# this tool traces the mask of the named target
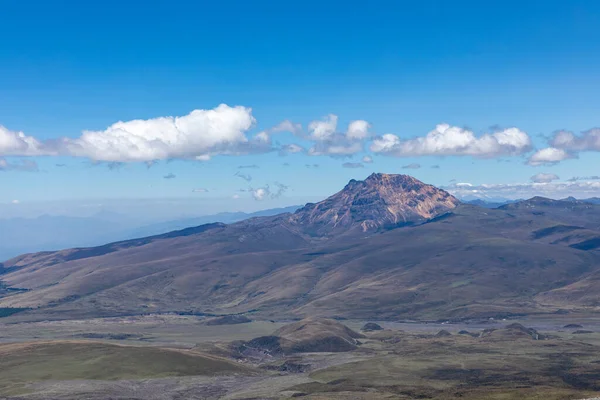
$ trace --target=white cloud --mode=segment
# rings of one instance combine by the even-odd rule
[[[208,189],[204,188],[196,188],[191,191],[194,193],[208,193],[209,191]]]
[[[259,201],[264,200],[264,199],[268,194],[268,188],[257,188],[259,189],[255,189],[251,192],[254,199]]]
[[[454,184],[443,188],[459,198],[505,198],[509,199],[530,198],[536,196],[540,196],[554,198],[564,198],[569,196],[573,196],[577,198],[586,198],[600,196],[600,182],[596,181],[580,182],[560,182],[538,183],[504,184],[483,184],[479,185],[463,184]]]
[[[350,123],[347,130],[346,135],[349,139],[354,140],[362,140],[368,138],[370,125],[367,121],[361,120],[355,120]]]
[[[12,199],[11,204],[15,204],[14,205],[20,204],[20,201],[16,199],[14,200],[13,201]]]
[[[549,142],[550,147],[539,150],[532,155],[528,160],[528,164],[533,166],[540,165],[546,165],[555,164],[564,160],[573,158],[577,158],[580,152],[595,151],[600,151],[600,128],[594,128],[585,131],[580,135],[575,135],[573,132],[562,130],[555,132]]]
[[[51,153],[44,149],[44,145],[36,139],[21,132],[11,131],[0,125],[0,156],[28,156],[51,155]]]
[[[373,163],[373,160],[371,156],[367,156],[367,155],[363,157],[362,160],[363,163]]]
[[[260,201],[270,198],[270,199],[274,199],[278,198],[286,192],[288,188],[288,186],[278,182],[273,182],[277,190],[272,190],[268,184],[263,187],[257,188],[250,188],[250,192],[255,200]]]
[[[335,114],[329,114],[321,120],[317,121],[312,121],[308,127],[310,138],[314,140],[321,141],[331,139],[334,134],[336,133],[338,118]]]
[[[561,161],[571,157],[571,155],[564,150],[556,148],[550,147],[536,151],[528,160],[528,164],[533,166],[546,165],[550,165],[555,164]]]
[[[531,181],[535,183],[549,183],[553,181],[561,179],[556,174],[548,173],[538,173],[530,178]]]
[[[517,155],[522,154],[530,149],[531,145],[530,137],[524,132],[516,128],[511,128],[477,137],[472,131],[446,124],[440,124],[425,136],[404,140],[393,134],[386,134],[374,140],[370,147],[373,152],[399,157],[435,155],[441,156],[456,155],[468,155],[478,157],[492,157],[502,155]]]
[[[232,199],[239,199],[240,197],[240,195],[236,194],[235,193],[232,197]]]
[[[232,107],[222,104],[214,109],[208,110],[195,110],[186,116],[178,117],[162,117],[146,120],[136,120],[115,123],[103,131],[86,131],[77,139],[63,139],[59,145],[70,155],[89,158],[93,160],[122,162],[141,161],[149,161],[174,158],[193,159],[202,159],[214,154],[232,154],[248,152],[248,139],[245,133],[256,123],[250,108],[240,106]]]
[[[352,155],[361,152],[364,147],[364,142],[369,136],[369,131],[370,125],[367,121],[361,120],[351,121],[345,133],[337,131],[338,116],[333,114],[329,114],[321,120],[313,121],[309,124],[309,134],[306,139],[313,141],[314,145],[308,150],[307,154],[313,156],[324,156],[343,157]]]

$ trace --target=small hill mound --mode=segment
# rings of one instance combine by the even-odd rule
[[[379,324],[371,322],[367,323],[361,328],[361,331],[366,332],[371,332],[376,331],[383,330],[383,329]]]
[[[358,344],[357,339],[365,337],[359,333],[336,321],[328,319],[315,319],[309,318],[285,326],[277,330],[274,335],[284,339],[281,344],[286,352],[341,352],[354,350]]]
[[[434,336],[437,338],[451,337],[452,335],[449,331],[445,330],[441,330]]]
[[[252,322],[252,320],[245,316],[241,315],[229,315],[225,316],[208,319],[203,323],[208,326],[223,325],[230,325],[248,323]]]
[[[568,325],[564,325],[563,328],[568,329],[578,329],[583,328],[583,326],[579,324],[566,324]]]
[[[545,340],[546,336],[540,333],[536,330],[532,328],[528,328],[518,323],[514,323],[509,325],[502,329],[487,329],[482,332],[481,337],[486,338],[501,340],[517,340],[521,339],[534,340]]]

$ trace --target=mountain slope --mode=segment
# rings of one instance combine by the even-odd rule
[[[594,221],[600,221],[600,206],[555,203],[542,199],[533,199],[497,209],[486,209],[470,205],[460,205],[449,195],[401,175],[384,177],[380,175],[362,182],[351,182],[343,191],[316,205],[308,205],[295,213],[246,220],[230,225],[216,224],[95,248],[29,255],[11,260],[0,269],[0,280],[15,290],[0,295],[0,307],[29,307],[34,309],[23,314],[29,318],[75,318],[156,312],[184,312],[221,314],[254,312],[259,316],[281,318],[315,316],[370,318],[446,318],[534,312],[554,312],[565,304],[542,293],[557,293],[563,300],[562,288],[589,286],[600,271],[600,251],[572,246],[600,234]],[[575,306],[587,307],[600,298],[598,294],[589,294]]]

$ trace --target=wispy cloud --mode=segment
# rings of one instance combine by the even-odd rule
[[[402,166],[403,169],[420,169],[421,167],[421,165],[417,163],[413,163],[406,165]]]
[[[209,191],[208,189],[204,188],[196,188],[191,191],[194,193],[208,193]]]
[[[594,175],[592,176],[591,176],[577,177],[579,176],[573,177],[567,180],[569,182],[585,181],[592,180],[600,180],[600,176]]]
[[[362,163],[354,162],[347,162],[342,164],[342,167],[345,168],[355,169],[356,168],[364,168],[364,166]]]
[[[39,170],[38,164],[34,161],[29,159],[25,159],[19,160],[15,162],[10,162],[4,158],[0,158],[0,171],[13,171],[34,172],[38,172]]]
[[[258,165],[254,164],[250,165],[242,165],[238,166],[238,169],[256,169],[261,168]]]
[[[248,182],[252,181],[252,176],[251,176],[248,174],[244,174],[237,171],[234,175]]]
[[[163,178],[168,180],[176,178],[176,175],[172,173],[170,173],[164,176],[163,177]]]

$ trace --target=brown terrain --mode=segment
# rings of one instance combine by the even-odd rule
[[[462,203],[444,191],[404,175],[373,174],[364,181],[351,181],[343,190],[320,203],[306,205],[293,214],[254,218],[228,225],[216,223],[103,246],[22,255],[0,265],[0,317],[0,378],[0,395],[12,399],[257,399],[305,398],[310,399],[495,399],[568,400],[592,397],[600,390],[600,331],[598,278],[600,274],[600,206],[580,201],[536,198],[492,209]]]
[[[293,318],[311,316],[394,319],[452,319],[596,309],[600,301],[600,293],[594,290],[600,271],[600,206],[584,202],[535,198],[495,209],[465,205],[446,192],[404,175],[373,174],[364,181],[351,181],[342,191],[319,203],[306,205],[295,213],[247,220],[229,225],[209,224],[152,237],[87,248],[30,254],[6,261],[0,268],[0,306],[5,314],[21,311],[12,317],[24,320],[98,317],[168,312],[217,315],[246,314],[258,318]]]

